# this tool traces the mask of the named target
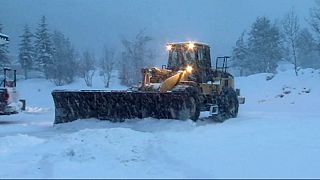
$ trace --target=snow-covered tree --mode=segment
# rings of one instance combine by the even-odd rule
[[[127,53],[123,52],[122,51],[120,60],[119,65],[119,79],[120,79],[122,84],[126,85],[133,84],[132,79],[131,77],[130,79],[130,73],[131,75],[132,71],[130,68],[131,63],[132,65],[132,61],[128,61],[129,57]]]
[[[290,61],[294,64],[295,73],[297,77],[298,76],[297,63],[297,41],[300,28],[299,23],[298,17],[294,11],[293,8],[289,13],[285,15],[284,19],[282,21],[282,28],[284,36],[284,39],[289,50],[290,50],[291,54],[289,57]]]
[[[315,40],[309,30],[305,28],[306,29],[302,29],[298,35],[297,42],[297,52],[298,56],[297,57],[298,61],[298,65],[304,68],[320,68],[320,57],[318,49],[318,46]]]
[[[240,70],[240,76],[246,75],[246,73],[248,70],[248,66],[250,63],[248,48],[244,38],[245,34],[245,32],[244,31],[236,42],[236,46],[233,49],[232,62],[232,67],[241,69]]]
[[[317,0],[315,1],[316,5],[315,7],[311,9],[310,14],[310,19],[309,21],[313,31],[315,33],[316,37],[317,48],[318,53],[320,53],[320,17],[320,0]],[[319,68],[319,59],[317,63],[315,60],[311,61],[313,62],[305,63],[302,64],[309,66],[307,67]],[[306,33],[306,31],[304,32],[305,36],[301,39],[311,39],[310,37],[311,34]],[[313,61],[316,63],[314,64]],[[311,59],[313,59],[312,57]]]
[[[141,68],[147,67],[152,65],[153,63],[154,55],[153,51],[149,48],[147,48],[147,43],[151,41],[153,39],[149,36],[145,35],[143,31],[140,31],[136,36],[135,40],[131,41],[124,39],[123,38],[122,43],[124,47],[124,51],[122,53],[120,68],[120,75],[121,83],[128,86],[135,85],[140,81],[141,81]]]
[[[79,68],[79,72],[82,78],[84,78],[86,85],[90,87],[92,86],[92,79],[95,72],[95,62],[96,62],[95,58],[89,51],[85,51],[82,56],[80,61]]]
[[[100,72],[103,78],[103,81],[106,88],[108,88],[110,83],[111,75],[112,72],[114,68],[115,60],[115,54],[114,50],[108,49],[110,48],[105,47],[104,50],[104,54],[100,61],[100,66],[101,70]]]
[[[277,62],[282,59],[282,54],[281,35],[279,29],[275,24],[271,24],[270,20],[265,17],[258,17],[252,26],[251,30],[249,34],[248,47],[250,55],[249,56],[251,60],[250,66],[248,67],[252,73],[259,73],[264,72],[271,73],[275,72],[277,66]]]
[[[34,51],[32,41],[32,37],[33,37],[32,33],[31,33],[28,25],[25,25],[24,27],[24,31],[21,37],[21,41],[19,49],[19,61],[21,66],[24,71],[25,79],[28,79],[28,72],[33,69]]]
[[[74,50],[71,43],[69,39],[64,36],[64,34],[58,31],[54,31],[53,36],[53,44],[54,50],[53,57],[52,72],[49,77],[53,80],[56,85],[59,86],[73,82],[77,72],[76,72],[78,68],[77,67],[78,65],[75,59],[75,55]]]
[[[10,65],[10,61],[8,57],[8,44],[0,44],[0,68],[2,68],[2,67]],[[1,33],[3,29],[3,26],[0,22],[0,33]]]
[[[44,15],[41,19],[40,23],[35,35],[36,38],[35,43],[35,63],[36,69],[37,69],[42,72],[43,72],[46,78],[49,79],[50,74],[52,74],[53,69],[53,52],[52,43],[50,35],[46,21],[46,17]]]
[[[316,5],[315,7],[311,9],[310,14],[310,19],[309,21],[313,31],[314,31],[317,37],[318,41],[320,41],[320,1],[318,0],[315,1]]]

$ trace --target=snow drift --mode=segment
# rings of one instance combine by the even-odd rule
[[[294,76],[294,72],[285,67],[279,67],[279,73],[274,76],[270,74],[259,74],[246,77],[240,77],[236,79],[236,86],[241,88],[241,92],[246,98],[246,104],[241,106],[238,118],[228,120],[223,123],[214,123],[208,120],[195,122],[189,120],[185,121],[171,120],[159,120],[150,118],[121,123],[93,120],[81,120],[66,124],[53,125],[54,115],[53,103],[50,93],[55,87],[49,82],[39,79],[34,79],[17,82],[22,96],[27,100],[27,111],[14,116],[0,116],[0,178],[7,178],[320,178],[320,157],[319,108],[320,90],[320,70],[305,69],[299,70],[299,77]],[[77,89],[84,88],[84,83],[79,81],[67,86],[62,87],[68,89]],[[94,88],[98,89],[104,87],[97,76],[94,81]],[[118,84],[117,79],[113,77],[111,87],[119,89],[124,88]],[[200,116],[206,116],[205,112]]]

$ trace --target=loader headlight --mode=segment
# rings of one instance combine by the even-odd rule
[[[167,51],[170,51],[172,49],[172,45],[167,45],[166,47]]]
[[[195,46],[193,42],[189,42],[188,47],[189,50],[193,50]]]
[[[187,72],[191,73],[193,69],[192,66],[188,65],[186,68],[186,70]]]

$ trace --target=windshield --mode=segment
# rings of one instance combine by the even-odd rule
[[[185,51],[180,49],[173,49],[171,53],[171,56],[170,67],[180,67],[187,64],[191,64],[196,60],[198,59],[196,52],[197,51],[189,50]]]

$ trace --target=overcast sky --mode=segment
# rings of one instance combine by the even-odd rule
[[[121,48],[120,39],[124,37],[131,39],[142,29],[154,38],[152,45],[161,55],[165,55],[165,43],[173,41],[178,41],[193,40],[205,42],[211,45],[213,56],[222,55],[229,55],[237,39],[243,30],[250,28],[257,16],[266,16],[273,20],[281,17],[293,7],[299,16],[302,26],[308,26],[305,20],[309,15],[309,10],[314,4],[314,0],[0,0],[0,21],[5,27],[4,32],[11,37],[10,52],[13,54],[18,52],[19,35],[21,35],[24,24],[30,25],[34,31],[43,15],[47,16],[49,27],[51,30],[58,29],[67,35],[71,40],[76,48],[80,51],[87,49],[93,51],[99,56],[105,43],[117,49]]]

